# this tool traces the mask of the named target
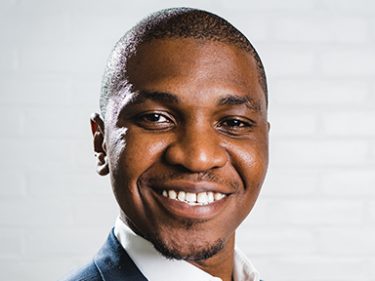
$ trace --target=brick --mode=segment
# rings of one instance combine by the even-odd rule
[[[313,79],[286,79],[274,81],[272,92],[270,93],[270,97],[271,102],[283,105],[307,105],[311,108],[313,106],[319,106],[320,109],[325,105],[330,106],[329,109],[333,105],[337,106],[350,105],[364,105],[366,102],[371,90],[367,82],[353,79],[347,79],[344,81],[341,79]]]
[[[80,139],[78,139],[74,141],[70,147],[70,152],[72,156],[72,164],[71,168],[78,171],[83,172],[81,171],[93,173],[92,172],[96,170],[96,158],[95,160],[93,146],[91,135],[84,139],[86,140]]]
[[[271,165],[268,172],[265,182],[262,189],[261,201],[263,197],[282,197],[287,198],[291,196],[310,195],[314,194],[317,188],[318,184],[318,174],[316,171],[309,169],[295,169],[291,170],[287,168],[281,169],[275,168]]]
[[[15,104],[19,107],[32,104],[35,105],[67,105],[71,103],[71,84],[69,75],[60,75],[48,73],[43,74],[27,73],[19,73],[18,71],[17,75],[8,73],[4,75],[0,87],[1,92],[0,99],[0,103],[7,104]]]
[[[4,259],[0,259],[2,270],[2,278],[5,280],[10,280],[14,281],[23,280],[59,280],[71,269],[76,265],[79,264],[83,265],[83,262],[79,263],[76,258],[67,258],[63,259],[58,257],[39,259],[22,259],[16,260]],[[85,262],[89,261],[89,257],[87,257]]]
[[[375,223],[375,200],[372,200],[369,204],[368,211],[368,215],[370,219],[371,222],[374,223]]]
[[[311,0],[299,1],[288,0],[281,3],[277,1],[272,1],[246,2],[239,0],[229,2],[224,0],[218,1],[224,10],[246,11],[251,13],[260,12],[293,12],[297,11],[299,12],[306,11],[304,12],[310,11],[314,9],[314,1]]]
[[[313,255],[311,256],[298,255],[294,256],[270,258],[266,257],[263,262],[264,273],[261,277],[265,280],[296,281],[304,280],[309,281],[349,281],[358,279],[359,280],[372,280],[370,279],[364,279],[369,277],[367,273],[366,262],[363,259],[354,257],[329,257]]]
[[[267,19],[258,15],[253,14],[249,17],[249,13],[236,11],[231,12],[226,10],[224,11],[219,11],[219,14],[222,15],[237,28],[253,43],[258,52],[258,42],[265,42],[263,43],[269,42],[270,32],[269,23]],[[243,13],[240,16],[239,13]],[[259,53],[262,54],[262,52]]]
[[[283,255],[287,256],[297,254],[312,254],[315,250],[315,245],[314,236],[312,232],[308,230],[304,230],[296,228],[278,228],[280,227],[250,228],[246,229],[246,224],[237,232],[236,240],[240,249],[246,253],[249,257],[257,255],[263,256],[278,255]]]
[[[327,135],[332,136],[346,136],[350,137],[357,136],[355,137],[364,136],[375,136],[375,125],[374,127],[375,113],[372,111],[352,112],[344,111],[346,112],[329,113],[325,114],[322,120],[322,129]]]
[[[71,200],[72,204],[72,211],[74,218],[74,224],[83,227],[89,227],[106,226],[106,231],[109,231],[112,227],[114,223],[115,219],[119,213],[119,208],[115,199],[109,187],[108,188],[109,192],[105,195],[95,196],[91,196],[91,198]],[[95,209],[95,215],[92,213]]]
[[[98,111],[99,107],[99,100],[101,85],[102,75],[81,75],[77,74],[72,82],[71,88],[72,96],[72,105],[77,106],[84,105],[85,108],[90,108],[92,112]],[[104,71],[104,63],[101,69]]]
[[[99,11],[98,7],[94,7],[94,9],[88,9],[84,8],[73,11],[69,14],[69,32],[68,37],[70,42],[82,44],[86,44],[90,42],[101,45],[107,49],[104,52],[95,54],[100,58],[106,59],[114,45],[119,39],[122,36],[136,23],[146,14],[138,16],[132,14],[125,17],[121,15],[113,13],[111,5],[103,5]],[[86,20],[82,22],[82,16],[84,16]],[[119,2],[118,5],[124,5]],[[119,6],[118,9],[122,9]]]
[[[8,47],[1,46],[3,47],[0,47],[1,52],[0,53],[0,72],[2,72],[6,73],[10,71],[14,71],[17,69],[18,65],[18,55],[17,51]]]
[[[23,139],[0,139],[0,151],[3,156],[0,160],[0,167],[6,167],[10,169],[42,170],[53,170],[68,169],[72,166],[71,143],[70,141],[57,140],[35,139],[21,140]]]
[[[374,258],[370,258],[372,259],[369,259],[367,264],[368,264],[366,268],[368,269],[368,276],[371,278],[373,278],[375,275],[375,260]],[[371,280],[371,279],[367,279],[370,280]]]
[[[350,0],[318,0],[318,8],[326,13],[331,13],[338,14],[343,16],[348,15],[352,16],[353,15],[373,15],[375,12],[375,8],[373,2],[370,0],[361,0],[354,2]]]
[[[9,258],[7,259],[14,258],[12,259],[21,257],[23,250],[23,231],[20,229],[14,229],[1,227],[0,236],[0,259],[3,258]]]
[[[365,163],[368,152],[368,144],[364,141],[338,140],[300,140],[296,141],[284,140],[274,140],[271,144],[271,161],[275,167],[288,165],[290,167],[323,167],[327,166],[346,167],[350,167],[354,165],[358,165]]]
[[[284,42],[300,43],[303,42],[315,44],[324,42],[333,43],[357,43],[355,44],[365,43],[370,38],[370,34],[366,20],[360,17],[356,18],[340,17],[336,18],[331,16],[302,16],[292,16],[294,17],[289,16],[279,19],[275,19],[272,23],[272,31],[271,33],[275,39]]]
[[[60,42],[51,42],[40,45],[36,45],[20,48],[19,53],[19,69],[23,72],[33,72],[39,74],[51,73],[53,74],[60,73],[64,74],[71,73],[97,73],[101,74],[103,70],[103,58],[107,56],[108,49],[100,45],[89,43],[91,42],[81,43],[75,42],[67,44],[63,44]],[[103,54],[101,55],[92,55],[94,54]]]
[[[30,196],[34,196],[46,198],[53,196],[58,196],[61,198],[68,198],[72,197],[76,198],[82,196],[79,198],[96,198],[96,196],[107,196],[112,194],[111,186],[108,177],[101,177],[96,174],[94,164],[91,172],[65,172],[63,178],[59,172],[48,172],[42,171],[30,173],[27,177],[27,191]],[[46,182],[52,183],[54,184],[46,184]]]
[[[23,127],[24,115],[23,111],[21,107],[12,107],[0,105],[0,118],[2,121],[2,130],[0,130],[0,137],[13,137],[22,135]]]
[[[348,199],[317,199],[314,197],[306,197],[308,198],[280,199],[262,198],[257,202],[257,206],[253,209],[248,222],[252,227],[256,227],[260,225],[279,225],[304,226],[318,225],[322,226],[327,225],[341,226],[358,225],[363,222],[363,215],[364,207],[362,202]]]
[[[57,196],[51,197],[47,200],[40,198],[8,198],[0,200],[0,228],[9,227],[19,228],[22,227],[42,227],[47,225],[52,226],[71,226],[73,222],[73,217],[69,200],[63,200]]]
[[[2,169],[1,174],[1,179],[0,196],[1,198],[14,197],[14,198],[26,196],[26,177],[24,173],[25,172],[21,172],[17,169],[11,170],[13,169]]]
[[[343,227],[341,228],[324,228],[316,231],[317,246],[319,253],[339,256],[346,255],[358,256],[360,255],[364,256],[369,255],[373,256],[375,253],[375,243],[373,243],[373,239],[375,236],[375,228],[371,227],[351,228]]]
[[[343,197],[348,196],[361,198],[365,195],[375,195],[375,189],[374,191],[375,181],[375,176],[374,169],[367,168],[368,169],[356,169],[333,171],[329,172],[322,175],[320,188],[323,193],[328,195],[339,196]]]
[[[375,53],[372,48],[355,48],[357,49],[345,50],[338,50],[336,49],[328,52],[322,53],[321,58],[320,67],[323,74],[328,77],[371,77],[375,75]]]
[[[95,228],[86,228],[77,227],[74,229],[56,228],[50,229],[32,229],[28,230],[25,236],[25,258],[43,258],[59,256],[62,257],[74,257],[94,255],[96,252],[104,242],[110,230],[111,229],[103,229],[103,227]],[[59,240],[59,244],[55,242]]]
[[[46,138],[86,138],[91,137],[90,120],[91,110],[81,107],[39,107],[26,109],[25,116],[25,134],[31,137]]]
[[[273,49],[267,48],[262,48],[262,44],[259,44],[261,52],[262,58],[263,63],[266,67],[267,74],[270,80],[280,77],[288,77],[292,76],[297,77],[313,74],[314,72],[316,61],[315,55],[309,51],[296,50],[288,48],[283,46],[273,46]]]
[[[315,112],[301,109],[297,109],[293,110],[289,110],[285,111],[283,110],[279,111],[273,110],[269,113],[269,122],[271,123],[270,138],[281,136],[306,136],[313,135],[317,132],[318,128],[318,117]]]
[[[375,141],[371,141],[373,142],[370,142],[370,152],[368,158],[368,162],[372,164],[375,164]]]
[[[58,10],[48,9],[46,5],[41,6],[33,5],[29,5],[25,2],[14,5],[9,9],[7,14],[2,15],[2,20],[13,28],[4,29],[3,36],[3,40],[9,41],[22,42],[25,44],[47,42],[60,42],[66,39],[68,30],[67,17],[63,10]]]

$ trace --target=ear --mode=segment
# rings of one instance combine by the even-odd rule
[[[271,126],[270,122],[267,122],[268,128],[268,133],[270,131],[271,127]]]
[[[109,168],[108,164],[106,147],[105,138],[104,131],[105,133],[104,126],[104,122],[98,113],[93,113],[90,119],[92,132],[93,136],[93,142],[95,154],[95,156],[97,159],[97,173],[100,175],[104,176],[108,174],[109,172]]]

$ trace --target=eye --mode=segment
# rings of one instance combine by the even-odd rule
[[[223,125],[231,127],[247,127],[248,125],[248,124],[240,120],[236,119],[229,119],[222,122],[222,126]]]
[[[162,130],[170,128],[174,126],[174,124],[173,119],[165,114],[160,113],[156,112],[152,112],[148,113],[144,113],[137,115],[134,119],[135,123],[141,127],[146,129],[153,130]]]
[[[153,122],[160,123],[169,122],[169,120],[164,116],[160,114],[156,113],[149,113],[151,114],[146,114],[141,116],[141,120],[142,119],[149,122]]]
[[[226,118],[221,121],[217,124],[217,127],[222,131],[227,133],[236,135],[248,132],[256,125],[253,121],[247,119],[235,117],[231,118]]]

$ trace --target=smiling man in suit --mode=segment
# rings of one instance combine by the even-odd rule
[[[235,248],[235,231],[251,210],[256,201],[267,170],[268,158],[267,88],[264,69],[257,53],[245,36],[229,23],[216,15],[200,10],[185,8],[177,8],[160,11],[144,19],[121,38],[112,52],[104,75],[100,103],[101,113],[93,115],[91,121],[97,164],[97,172],[101,175],[109,174],[113,190],[120,209],[120,215],[107,241],[91,263],[65,280],[148,280],[152,281],[185,280],[259,281],[259,274],[241,252]]]

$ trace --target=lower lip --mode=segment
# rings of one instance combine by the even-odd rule
[[[208,220],[213,218],[219,214],[220,212],[224,210],[227,202],[228,202],[229,196],[227,196],[220,200],[211,203],[207,205],[197,205],[193,206],[186,203],[165,197],[153,190],[152,191],[153,196],[162,208],[166,210],[171,215],[179,218],[197,220]]]

